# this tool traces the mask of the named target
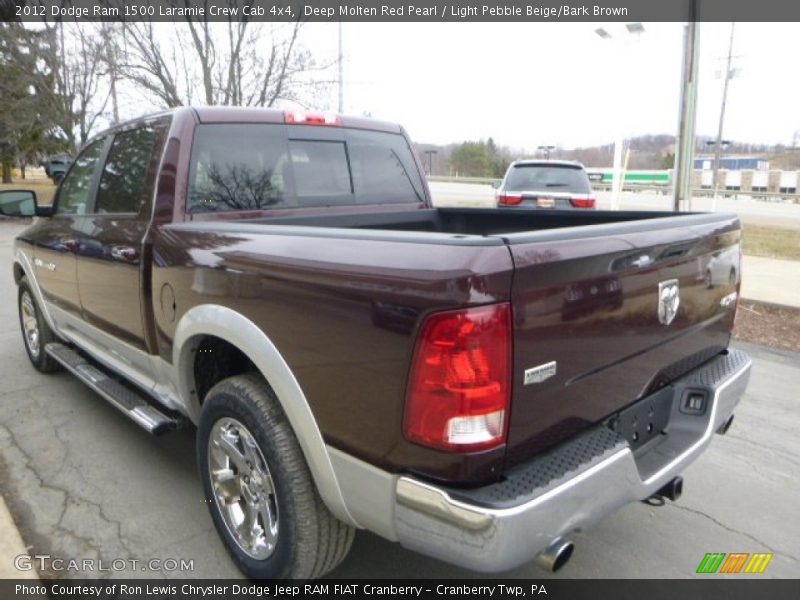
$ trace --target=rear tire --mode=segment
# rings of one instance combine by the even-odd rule
[[[295,578],[310,579],[323,576],[341,563],[349,552],[354,536],[354,529],[334,517],[324,504],[317,490],[299,444],[272,390],[260,375],[250,373],[225,379],[210,390],[204,402],[197,434],[197,456],[205,495],[215,525],[236,565],[249,578]]]
[[[21,331],[26,351],[33,366],[42,373],[51,373],[61,370],[61,365],[45,351],[46,345],[58,340],[44,318],[26,278],[24,277],[19,281],[18,292],[18,308]]]

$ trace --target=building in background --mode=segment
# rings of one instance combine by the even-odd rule
[[[719,169],[727,170],[752,170],[765,171],[769,170],[769,161],[760,156],[744,156],[735,155],[720,157]],[[694,160],[694,168],[700,170],[713,170],[714,160],[714,156],[697,156]]]

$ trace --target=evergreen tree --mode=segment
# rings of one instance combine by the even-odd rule
[[[19,23],[3,21],[0,25],[0,120],[0,159],[3,183],[11,183],[11,168],[15,161],[30,159],[41,149],[55,123],[55,107],[53,91],[53,76],[44,57],[49,50],[46,38],[41,31],[26,29]]]

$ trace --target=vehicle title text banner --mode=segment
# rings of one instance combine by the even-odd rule
[[[493,2],[478,0],[440,0],[389,1],[355,0],[349,1],[311,0],[0,0],[0,18],[5,21],[60,21],[70,22],[93,21],[153,21],[157,22],[202,21],[263,21],[288,22],[300,20],[323,22],[353,21],[358,22],[594,22],[617,21],[621,22],[694,21],[718,22],[727,21],[800,21],[800,2],[781,0],[647,0],[528,0],[500,0]]]

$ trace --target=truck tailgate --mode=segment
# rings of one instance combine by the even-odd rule
[[[592,226],[505,236],[515,265],[512,293],[514,328],[513,392],[506,461],[509,467],[606,418],[721,352],[728,344],[733,323],[740,270],[740,223],[733,215],[682,215],[646,221]],[[658,435],[658,423],[652,432],[642,423],[641,436]],[[672,310],[676,296],[680,300],[673,317]]]

